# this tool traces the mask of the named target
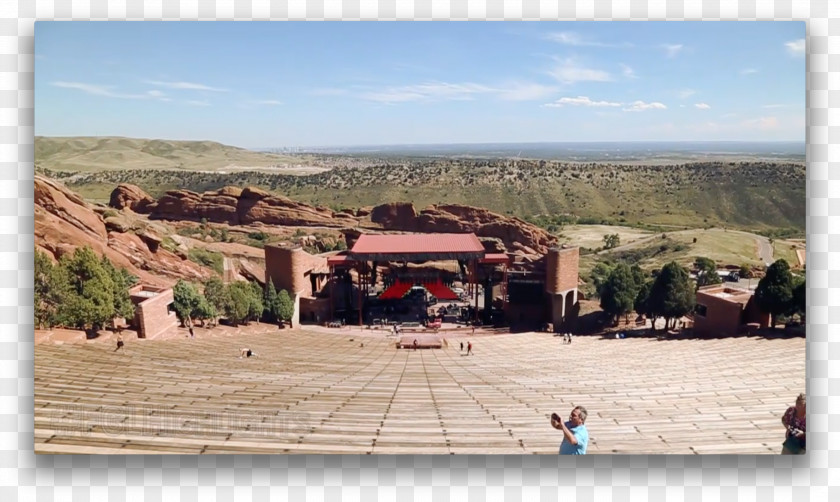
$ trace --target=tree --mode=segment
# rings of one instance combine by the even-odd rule
[[[633,310],[636,297],[641,286],[636,282],[636,278],[630,268],[627,264],[621,263],[616,266],[610,274],[602,288],[600,296],[600,307],[611,316],[616,324],[621,315],[625,315]]]
[[[599,262],[594,265],[590,273],[590,276],[592,280],[597,294],[600,296],[602,287],[604,286],[615,265],[605,262]]]
[[[285,322],[290,322],[294,314],[294,302],[288,292],[284,289],[279,292],[277,296],[277,315],[279,319]]]
[[[101,266],[107,271],[111,278],[113,285],[113,299],[114,309],[116,316],[127,318],[132,317],[134,313],[135,307],[130,298],[129,289],[138,282],[138,277],[131,275],[125,268],[117,268],[103,255],[101,258]]]
[[[704,286],[718,284],[722,282],[717,272],[717,264],[712,260],[705,257],[696,257],[694,264],[697,271],[696,286],[696,290]]]
[[[806,280],[802,277],[799,281],[794,280],[792,308],[793,313],[798,313],[803,323],[804,323],[806,311]]]
[[[695,301],[695,294],[694,289],[691,285],[689,275],[685,268],[673,261],[664,266],[652,284],[646,306],[653,315],[664,317],[666,321],[665,330],[671,328],[678,318],[692,311]]]
[[[192,313],[192,317],[201,321],[203,327],[206,320],[213,319],[217,316],[217,309],[207,300],[205,296],[200,295],[198,303]]]
[[[249,320],[259,320],[263,313],[264,309],[263,294],[263,290],[257,282],[249,282],[249,286],[251,287],[251,292],[249,308]]]
[[[248,322],[254,314],[259,315],[262,311],[262,300],[260,291],[255,292],[250,282],[238,281],[231,284],[227,287],[229,299],[225,307],[225,314],[229,321],[235,325]],[[255,310],[258,305],[260,310]]]
[[[102,328],[115,317],[132,315],[133,310],[128,293],[128,287],[136,280],[122,269],[117,269],[105,258],[99,258],[88,246],[74,250],[74,254],[62,256],[57,267],[53,269],[51,284],[56,290],[61,292],[56,321],[63,324],[81,329],[91,328],[95,331]]]
[[[63,303],[63,299],[66,294],[66,285],[59,281],[59,271],[46,254],[36,249],[34,256],[34,319],[36,326],[41,327],[45,326],[51,328],[58,320],[59,307]]]
[[[194,284],[179,280],[173,288],[174,300],[174,308],[177,316],[183,325],[188,327],[192,325],[192,319],[199,308],[202,297]]]
[[[278,318],[277,311],[277,302],[278,295],[272,279],[269,278],[268,284],[266,286],[264,291],[263,302],[264,308],[263,315],[266,321],[272,323],[277,322]]]
[[[764,277],[759,281],[755,293],[755,299],[758,307],[763,311],[771,314],[771,327],[775,329],[776,320],[778,315],[787,313],[790,311],[793,298],[793,278],[788,264],[784,259],[780,259],[769,266]]]
[[[229,292],[225,285],[220,278],[214,276],[204,282],[204,295],[208,302],[214,309],[217,316],[226,312],[226,309],[230,301]]]
[[[615,234],[603,235],[604,249],[611,249],[616,247],[620,245],[620,239],[619,234]]]

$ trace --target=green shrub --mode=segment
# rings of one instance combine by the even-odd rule
[[[195,248],[190,250],[188,255],[190,260],[194,262],[212,269],[220,275],[222,275],[224,270],[223,271],[224,256],[220,253],[201,248]]]

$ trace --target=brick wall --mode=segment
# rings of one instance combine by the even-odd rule
[[[291,294],[300,293],[306,296],[312,296],[311,283],[306,273],[312,269],[311,256],[300,247],[288,248],[266,245],[265,249],[266,271],[266,280],[271,279],[276,289],[285,289]]]
[[[137,325],[138,333],[138,337],[152,339],[170,330],[177,328],[178,324],[177,316],[174,312],[170,313],[167,306],[174,301],[173,291],[169,289],[160,290],[157,295],[146,299],[135,306],[135,321]]]
[[[547,256],[546,277],[546,292],[553,294],[559,293],[577,288],[579,275],[579,248],[574,247],[570,248],[551,248]]]
[[[746,304],[715,296],[713,293],[721,291],[721,288],[713,288],[706,291],[698,290],[696,297],[696,304],[706,306],[705,316],[695,312],[694,319],[694,333],[703,336],[732,336],[737,335],[743,322],[742,313]]]

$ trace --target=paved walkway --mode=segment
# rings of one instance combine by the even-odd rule
[[[548,333],[449,337],[443,349],[395,350],[395,339],[382,336],[358,336],[359,332],[326,333],[287,329],[231,336],[153,341],[131,340],[117,353],[111,343],[42,344],[35,347],[35,452],[43,453],[381,453],[385,454],[530,453],[556,454],[562,435],[548,424],[552,411],[566,417],[575,404],[589,408],[590,453],[778,453],[783,436],[780,415],[805,388],[805,338],[740,338],[705,340],[610,339],[578,336],[570,346]],[[474,356],[459,352],[459,342],[473,341]],[[239,359],[241,347],[250,347],[259,357]]]

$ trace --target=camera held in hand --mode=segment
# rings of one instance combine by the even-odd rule
[[[554,420],[560,423],[561,419],[560,416],[556,413],[552,413],[551,417],[553,421]]]

